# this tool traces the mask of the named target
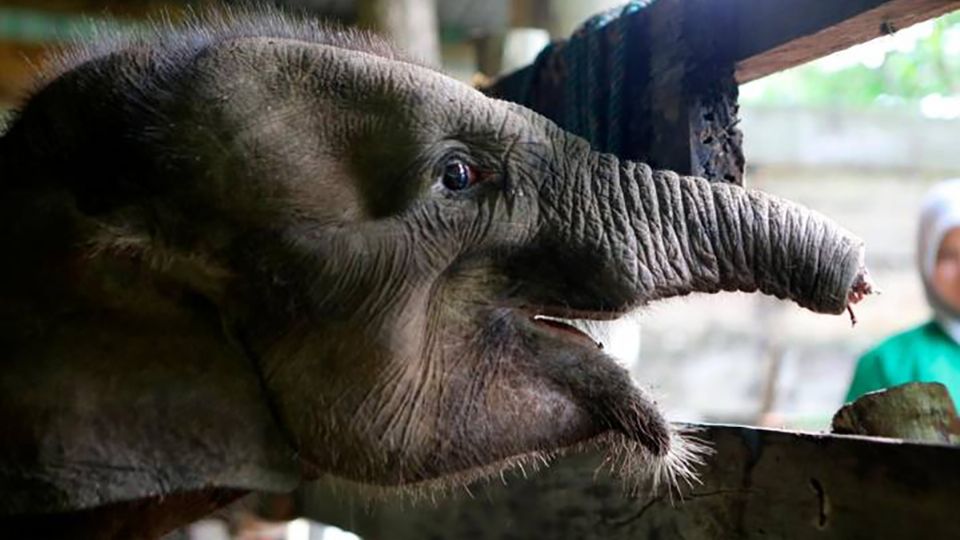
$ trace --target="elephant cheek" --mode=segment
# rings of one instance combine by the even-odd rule
[[[516,372],[493,382],[480,399],[468,398],[470,392],[451,392],[448,404],[444,407],[438,440],[442,451],[436,453],[437,459],[429,468],[436,476],[466,471],[518,457],[547,453],[595,437],[604,431],[584,408],[571,397],[544,382]]]

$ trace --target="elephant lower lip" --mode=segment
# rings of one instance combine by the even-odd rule
[[[604,345],[581,330],[561,320],[555,318],[542,315],[535,315],[531,317],[531,321],[538,325],[556,333],[562,334],[587,343],[602,350]]]

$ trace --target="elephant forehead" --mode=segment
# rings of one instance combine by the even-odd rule
[[[381,56],[372,53],[325,44],[289,39],[256,37],[235,39],[215,44],[198,57],[198,68],[194,71],[201,79],[220,87],[236,87],[243,84],[260,84],[276,97],[294,95],[311,96],[351,103],[361,103],[387,96],[399,106],[436,108],[449,104],[466,111],[471,106],[490,101],[483,94],[469,86],[432,69],[405,61]]]

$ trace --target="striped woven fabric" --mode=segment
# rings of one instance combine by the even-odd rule
[[[531,65],[499,80],[490,93],[495,96],[517,102],[540,112],[567,130],[586,138],[596,149],[620,155],[629,154],[630,127],[624,119],[630,117],[625,114],[632,101],[629,96],[630,72],[638,72],[627,63],[646,62],[646,56],[643,52],[631,50],[644,42],[635,35],[643,26],[632,23],[631,16],[647,6],[654,0],[635,0],[623,6],[595,15],[580,26],[568,40],[555,42],[545,48]]]

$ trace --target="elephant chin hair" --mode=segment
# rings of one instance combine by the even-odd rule
[[[529,473],[539,473],[564,456],[595,452],[600,452],[604,458],[594,473],[606,472],[622,480],[621,485],[628,496],[659,496],[683,498],[684,489],[700,483],[698,471],[713,452],[709,442],[698,437],[699,429],[683,424],[671,425],[671,439],[668,453],[661,456],[654,456],[638,442],[619,433],[611,431],[566,447],[548,451],[535,451],[513,456],[485,465],[417,482],[386,486],[363,483],[339,478],[327,477],[331,487],[340,495],[352,496],[362,500],[384,503],[395,502],[398,497],[412,504],[428,502],[432,504],[456,494],[464,492],[473,497],[471,486],[479,482],[496,481],[508,486],[510,476],[521,476],[526,480]]]

